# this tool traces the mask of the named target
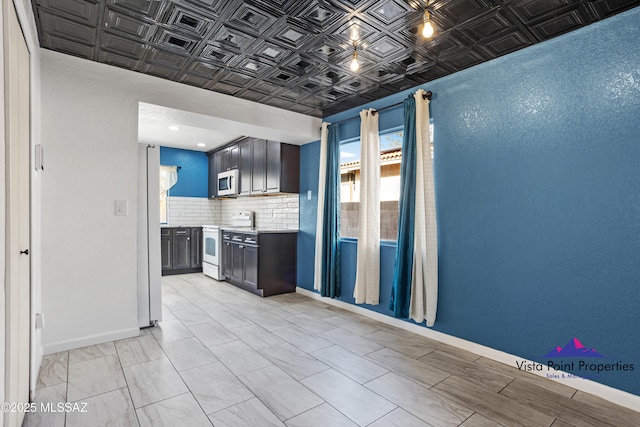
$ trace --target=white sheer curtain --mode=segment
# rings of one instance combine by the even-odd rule
[[[323,232],[324,214],[325,192],[327,165],[327,157],[328,129],[329,123],[323,122],[321,130],[321,137],[319,174],[317,220],[316,232],[315,253],[314,284],[314,289],[320,292],[322,281],[322,256]]]
[[[177,166],[168,166],[160,165],[160,194],[164,194],[167,191],[177,183],[178,177]]]
[[[437,230],[433,165],[430,146],[430,135],[429,100],[423,97],[425,92],[421,89],[415,93],[416,107],[416,143],[417,147],[416,160],[416,183],[414,253],[413,276],[411,288],[410,309],[410,318],[419,323],[426,319],[426,326],[434,326],[436,315],[438,291],[438,275]]]
[[[361,159],[360,182],[360,196],[356,277],[354,296],[356,304],[365,304],[379,305],[380,281],[380,145],[378,125],[378,116],[373,109],[361,111]]]

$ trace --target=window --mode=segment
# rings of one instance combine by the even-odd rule
[[[169,221],[167,220],[168,216],[168,206],[167,202],[168,194],[168,189],[167,191],[161,192],[159,201],[160,203],[160,222],[161,224],[165,224]]]
[[[380,202],[380,240],[396,241],[397,237],[397,231],[400,193],[400,174],[402,154],[403,127],[390,129],[380,132]],[[360,138],[354,138],[340,142],[340,168],[341,180],[340,184],[341,210],[341,237],[356,238],[358,234],[360,179]],[[431,153],[433,159],[433,123],[430,127],[431,137]]]
[[[177,166],[170,166],[160,165],[159,183],[160,193],[160,223],[168,223],[168,193],[170,188],[178,181]]]

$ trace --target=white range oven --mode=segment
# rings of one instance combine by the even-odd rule
[[[203,272],[204,274],[217,280],[224,280],[224,275],[222,274],[221,263],[222,236],[219,226],[213,225],[203,225]]]

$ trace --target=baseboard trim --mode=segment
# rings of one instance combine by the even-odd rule
[[[300,294],[346,310],[419,335],[477,354],[511,366],[515,368],[517,362],[521,362],[524,358],[456,337],[449,335],[424,327],[372,311],[365,308],[334,299],[322,297],[317,293],[297,286],[296,292]],[[576,389],[596,396],[629,409],[636,411],[640,408],[640,396],[635,395],[591,380],[584,379],[570,384],[569,386]],[[529,372],[546,378],[545,372]],[[560,379],[551,378],[551,380],[567,385],[568,384]]]
[[[140,334],[140,328],[135,327],[99,334],[91,335],[79,338],[75,338],[70,340],[61,341],[43,345],[44,353],[45,355],[79,348],[127,338],[135,337]]]

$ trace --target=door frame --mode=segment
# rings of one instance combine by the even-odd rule
[[[4,335],[4,401],[11,403],[26,403],[31,400],[31,328],[32,288],[31,273],[32,269],[30,249],[31,243],[31,153],[31,55],[14,2],[4,0],[2,5],[3,23],[3,70],[4,140],[6,173],[5,180],[5,238]],[[22,411],[3,413],[3,423],[10,426],[21,424],[26,414]]]
[[[40,143],[40,116],[40,58],[38,37],[31,2],[24,0],[2,0],[0,11],[0,22],[4,27],[4,12],[5,6],[13,5],[27,47],[30,73],[28,81],[29,89],[29,190],[30,208],[29,221],[30,241],[28,245],[30,249],[30,321],[29,390],[30,400],[33,400],[38,374],[43,356],[43,349],[41,339],[41,325],[36,328],[35,314],[41,312],[41,274],[40,211],[41,177],[39,172],[35,172],[33,154],[35,145]],[[2,118],[0,130],[2,140],[0,164],[6,166],[5,152],[6,148],[5,133],[4,70],[5,60],[3,28],[0,32],[0,79],[2,83],[0,90],[0,97],[3,101],[0,105],[0,114]],[[0,299],[0,316],[1,320],[0,333],[0,362],[2,366],[0,378],[4,384],[5,349],[5,312],[4,287]],[[6,207],[5,178],[4,173],[0,181],[3,185],[0,196],[0,221],[3,225],[1,235],[4,239],[7,226],[5,212]],[[4,271],[9,257],[3,244],[0,253],[0,271]],[[2,387],[2,395],[4,398],[4,387]]]

